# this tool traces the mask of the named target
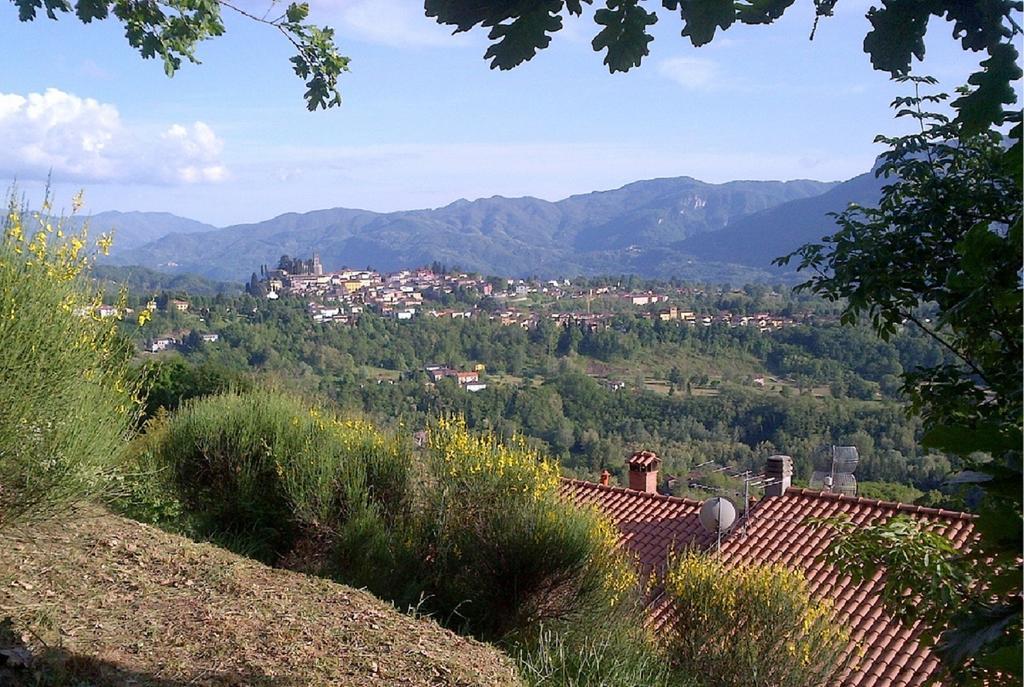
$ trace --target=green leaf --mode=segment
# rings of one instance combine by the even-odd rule
[[[934,3],[927,0],[886,0],[881,8],[873,7],[867,12],[867,18],[872,27],[863,42],[864,51],[870,55],[871,63],[875,69],[888,72],[892,75],[903,75],[910,72],[912,57],[923,60],[925,52],[924,38]]]
[[[547,47],[551,39],[548,34],[556,32],[562,28],[562,20],[558,13],[562,7],[562,2],[555,0],[549,0],[536,4],[531,11],[523,13],[512,22],[494,25],[488,36],[494,42],[485,53],[485,59],[492,59],[491,68],[506,70],[511,69],[531,59],[539,50]]]
[[[77,17],[84,23],[89,23],[95,19],[101,20],[107,18],[109,9],[107,0],[79,0],[76,5],[75,12]]]
[[[750,0],[745,3],[739,3],[736,8],[738,20],[745,24],[769,24],[780,18],[789,7],[793,5],[795,0]]]
[[[648,45],[653,39],[647,28],[657,22],[657,16],[639,6],[637,0],[609,0],[607,9],[598,10],[595,14],[595,22],[604,27],[592,41],[592,46],[595,51],[606,50],[604,64],[608,66],[610,72],[624,72],[641,64],[642,58],[649,54]]]
[[[681,16],[684,22],[682,36],[690,38],[692,44],[697,47],[707,44],[714,38],[715,33],[718,28],[725,30],[731,26],[738,16],[732,0],[679,0],[678,5]]]
[[[980,63],[983,69],[969,76],[968,83],[976,87],[953,102],[953,106],[958,112],[958,120],[962,124],[964,135],[973,135],[981,132],[993,125],[1001,125],[1006,118],[1002,107],[1016,102],[1016,95],[1012,84],[1024,75],[1018,63],[1019,55],[1015,46],[1011,43],[1000,43],[989,48],[989,58]]]
[[[309,7],[308,3],[305,2],[301,3],[291,3],[286,10],[286,17],[288,22],[295,24],[301,23],[303,21],[307,18],[309,11]]]

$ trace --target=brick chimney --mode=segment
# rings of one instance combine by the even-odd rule
[[[610,477],[611,473],[606,469],[601,471],[600,478],[600,484],[604,486],[608,486],[610,482]]]
[[[654,452],[644,450],[634,453],[627,461],[629,476],[629,489],[651,493],[657,493],[657,487],[658,469],[661,461]]]
[[[765,471],[766,485],[764,491],[764,497],[782,496],[792,483],[793,465],[791,456],[786,455],[773,455],[768,458]]]

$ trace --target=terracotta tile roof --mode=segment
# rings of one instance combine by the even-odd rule
[[[930,651],[918,645],[919,625],[906,626],[886,614],[879,591],[882,583],[881,575],[857,587],[847,576],[839,576],[832,567],[816,559],[835,535],[826,528],[813,529],[804,523],[807,518],[846,515],[856,524],[879,523],[901,513],[926,522],[936,531],[949,538],[958,547],[964,546],[973,534],[973,515],[792,487],[781,497],[763,499],[750,513],[745,538],[737,527],[722,544],[722,556],[726,562],[736,565],[755,563],[779,563],[804,572],[813,594],[834,601],[836,620],[849,628],[851,635],[850,651],[863,651],[863,656],[836,681],[845,687],[920,686],[937,684],[938,660]]]
[[[583,504],[596,505],[610,517],[621,533],[621,542],[630,552],[635,554],[644,573],[663,568],[671,549],[693,545],[704,547],[711,543],[711,537],[700,525],[698,515],[701,502],[694,500],[637,491],[616,486],[608,486],[584,481],[564,479],[561,486],[562,494]]]
[[[835,535],[826,528],[813,529],[804,523],[808,517],[828,517],[845,514],[856,524],[873,523],[903,514],[925,521],[936,531],[951,539],[958,548],[964,546],[973,535],[973,515],[804,489],[790,488],[780,497],[765,498],[752,509],[744,536],[739,521],[722,543],[722,557],[728,564],[779,563],[804,572],[813,594],[833,601],[836,620],[851,631],[851,667],[836,677],[835,684],[845,687],[927,687],[942,683],[938,676],[939,661],[930,651],[918,645],[919,625],[905,626],[886,614],[879,591],[881,576],[859,586],[816,559]],[[697,515],[701,502],[572,480],[562,480],[562,493],[581,503],[595,504],[610,516],[621,532],[623,545],[637,556],[644,572],[663,567],[672,548],[692,545],[710,549],[715,539],[701,528]],[[655,598],[649,609],[654,628],[670,623],[671,608],[664,600]]]

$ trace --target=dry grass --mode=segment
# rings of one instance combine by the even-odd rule
[[[0,685],[66,685],[183,687],[187,685],[518,685],[512,661],[493,647],[457,636],[429,621],[405,616],[369,594],[317,578],[265,566],[210,545],[196,543],[101,511],[19,533],[0,536],[0,620],[0,649],[23,645],[33,656],[33,669],[0,667]]]

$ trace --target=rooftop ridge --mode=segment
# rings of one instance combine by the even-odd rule
[[[570,484],[615,493],[623,493],[632,496],[641,497],[650,499],[661,500],[672,503],[679,503],[694,506],[698,506],[704,502],[688,498],[641,491],[619,486],[607,485],[603,485],[598,483],[572,478],[562,477],[560,481]]]
[[[912,513],[922,515],[933,515],[944,518],[958,520],[976,520],[977,515],[965,512],[933,508],[917,505],[858,496],[851,496],[839,493],[800,487],[791,487],[785,493],[793,495],[806,496],[829,499],[862,505],[887,508],[900,512]]]

